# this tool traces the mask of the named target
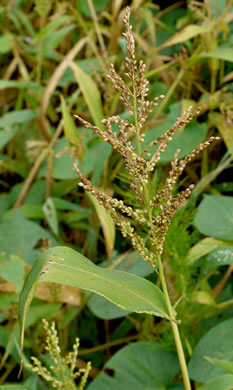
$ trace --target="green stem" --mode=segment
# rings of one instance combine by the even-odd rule
[[[134,77],[132,81],[133,87],[133,105],[134,119],[136,130],[136,136],[138,151],[140,157],[142,154],[140,139],[140,130],[138,122],[137,107],[136,89],[135,88],[135,81]]]
[[[163,270],[163,267],[160,255],[157,252],[157,256],[159,272],[160,279],[167,306],[168,312],[171,319],[170,322],[175,342],[178,357],[182,374],[183,378],[183,381],[185,390],[191,390],[191,386],[188,373],[187,366],[184,353],[182,344],[179,332],[178,325],[175,321],[175,312],[171,304],[167,288],[167,286]]]

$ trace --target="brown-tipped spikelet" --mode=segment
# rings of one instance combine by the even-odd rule
[[[187,163],[218,137],[213,137],[201,144],[183,159],[178,161],[179,150],[175,153],[169,174],[162,188],[158,190],[155,197],[150,197],[148,187],[149,180],[161,155],[166,149],[176,130],[186,125],[199,113],[199,109],[192,111],[192,106],[178,118],[170,129],[151,143],[143,150],[142,145],[144,138],[142,131],[143,126],[148,116],[152,112],[153,106],[157,105],[159,100],[164,98],[163,94],[150,101],[148,97],[148,81],[144,77],[146,65],[141,61],[137,63],[135,56],[135,42],[130,23],[130,10],[128,6],[123,21],[126,27],[126,31],[123,35],[127,44],[127,56],[125,60],[126,75],[130,82],[130,88],[117,73],[113,65],[110,66],[110,75],[108,76],[116,90],[120,93],[120,97],[125,107],[134,120],[133,124],[117,115],[101,120],[107,130],[100,129],[75,115],[86,128],[92,129],[94,133],[102,137],[104,141],[109,143],[116,151],[120,153],[131,178],[131,187],[136,196],[138,203],[138,208],[129,207],[120,200],[111,197],[99,191],[82,175],[76,164],[74,167],[80,178],[79,185],[96,197],[110,215],[121,231],[122,235],[130,240],[134,249],[138,250],[143,258],[147,261],[156,269],[156,255],[162,254],[166,233],[172,217],[179,206],[190,194],[194,186],[192,185],[173,198],[173,190],[178,178],[182,173]],[[135,227],[142,226],[149,231],[146,241],[136,233]],[[133,147],[130,141],[132,135],[136,136],[137,148]],[[118,124],[119,131],[117,133],[112,131],[113,124]],[[151,155],[152,146],[156,146],[155,152]]]

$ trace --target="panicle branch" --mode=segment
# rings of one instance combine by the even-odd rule
[[[182,202],[189,197],[194,186],[191,185],[175,197],[173,197],[174,186],[185,167],[197,154],[207,147],[219,137],[211,137],[200,145],[184,158],[179,161],[178,155],[181,150],[177,150],[171,163],[171,169],[161,189],[159,189],[154,197],[150,197],[148,185],[151,175],[160,159],[161,154],[166,150],[176,131],[189,123],[200,111],[199,107],[193,111],[191,106],[181,116],[177,118],[173,126],[162,135],[153,141],[142,152],[139,144],[137,153],[130,140],[133,135],[137,136],[140,143],[144,141],[144,135],[141,131],[148,116],[164,95],[157,97],[151,101],[148,98],[148,82],[145,78],[145,71],[146,65],[140,60],[138,66],[135,56],[135,42],[130,23],[130,10],[128,6],[123,20],[127,31],[122,35],[126,38],[127,50],[127,56],[125,60],[125,65],[127,70],[126,75],[130,81],[129,87],[117,73],[113,65],[111,65],[109,78],[112,82],[115,88],[120,94],[120,98],[130,115],[134,114],[134,124],[127,120],[123,119],[117,114],[102,120],[106,130],[100,129],[76,115],[80,122],[87,128],[92,129],[94,133],[99,135],[104,141],[110,143],[113,149],[120,153],[131,178],[131,189],[135,194],[139,205],[138,209],[127,205],[121,200],[109,196],[95,188],[81,173],[75,164],[74,168],[80,178],[79,186],[97,198],[100,203],[112,217],[124,237],[130,238],[133,248],[138,250],[142,257],[156,269],[156,254],[162,253],[166,234],[172,217]],[[147,240],[136,233],[135,226],[143,226],[143,230],[147,229]],[[112,130],[113,124],[118,124],[118,133]],[[151,149],[155,145],[155,152],[149,160],[144,157],[151,157]]]

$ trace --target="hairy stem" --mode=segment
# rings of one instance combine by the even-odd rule
[[[175,312],[171,304],[169,296],[166,282],[163,270],[163,267],[161,259],[160,254],[157,253],[158,266],[159,270],[159,274],[163,292],[164,293],[168,311],[169,315],[171,319],[170,323],[171,325],[174,338],[178,357],[182,374],[183,378],[183,381],[185,390],[191,390],[191,386],[188,373],[187,366],[184,353],[182,344],[179,332],[178,324],[175,321]]]

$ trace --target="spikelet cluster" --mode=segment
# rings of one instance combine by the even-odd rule
[[[79,343],[79,339],[77,337],[73,346],[73,351],[67,354],[65,358],[61,357],[61,352],[59,344],[59,339],[55,328],[55,324],[53,322],[50,329],[47,321],[43,319],[44,328],[47,334],[46,341],[46,345],[45,349],[49,354],[52,360],[54,365],[48,369],[44,366],[42,364],[40,360],[32,356],[33,365],[28,365],[33,371],[43,378],[46,382],[50,382],[52,386],[57,389],[66,390],[76,390],[75,379],[80,378],[78,390],[83,390],[86,384],[89,372],[90,372],[91,366],[90,362],[88,362],[86,368],[82,369],[76,370],[76,364],[77,360]]]
[[[155,197],[150,197],[148,187],[151,175],[160,159],[160,155],[165,151],[176,131],[188,124],[200,110],[193,111],[191,107],[178,118],[172,127],[143,150],[142,145],[144,140],[143,127],[148,116],[152,110],[164,96],[162,95],[150,101],[148,97],[148,81],[144,76],[146,67],[143,61],[137,62],[135,55],[135,42],[130,23],[130,11],[127,7],[123,21],[127,30],[123,34],[127,44],[127,56],[125,60],[127,83],[117,73],[113,65],[110,66],[110,75],[108,76],[116,90],[120,93],[120,98],[128,112],[134,119],[133,123],[116,115],[102,120],[106,130],[100,129],[76,115],[82,125],[97,134],[115,150],[121,154],[127,170],[131,178],[131,187],[136,196],[138,203],[138,208],[133,208],[127,205],[123,201],[109,196],[95,188],[82,174],[75,164],[74,167],[80,178],[79,186],[94,195],[105,208],[121,231],[122,235],[130,240],[134,249],[138,250],[143,258],[147,261],[156,269],[156,254],[162,254],[166,233],[172,217],[179,206],[190,195],[193,184],[173,198],[173,190],[178,178],[182,173],[187,163],[218,137],[213,137],[201,144],[182,160],[178,160],[179,149],[175,154],[169,175],[163,186],[157,193]],[[148,233],[146,242],[136,231],[135,225],[147,229]],[[134,135],[137,140],[137,148],[133,146],[130,140]],[[113,124],[118,124],[118,132],[113,132],[112,128]],[[151,152],[154,146],[155,151]]]

